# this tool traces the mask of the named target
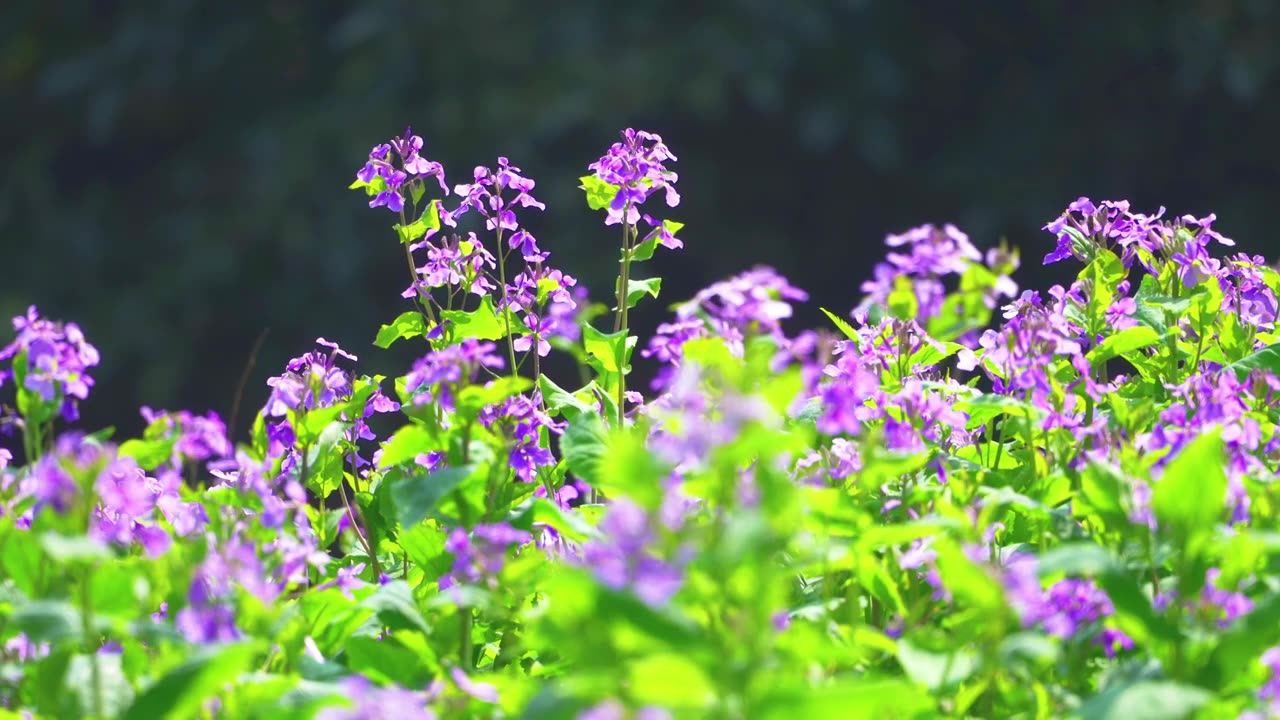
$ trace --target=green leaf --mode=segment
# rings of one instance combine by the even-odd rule
[[[1224,469],[1224,444],[1218,432],[1203,434],[1186,445],[1166,467],[1163,475],[1153,488],[1152,507],[1159,525],[1172,531],[1176,536],[1184,539],[1212,529],[1222,515],[1225,506],[1228,481]]]
[[[37,600],[24,603],[16,608],[9,620],[13,628],[25,634],[32,643],[48,642],[54,644],[67,639],[78,638],[81,633],[81,616],[77,609],[64,601],[48,600]]]
[[[485,407],[496,405],[511,397],[533,387],[533,381],[522,376],[505,376],[483,385],[469,385],[458,392],[456,400],[456,414],[460,424],[475,418]]]
[[[374,612],[381,623],[394,630],[403,629],[417,630],[426,635],[430,635],[430,629],[415,602],[410,586],[404,580],[394,580],[378,587],[374,593],[362,602],[360,606]]]
[[[620,188],[607,182],[595,175],[590,175],[579,178],[583,184],[579,187],[586,192],[586,199],[591,210],[600,210],[606,208],[612,203]]]
[[[1256,369],[1264,369],[1280,376],[1280,342],[1263,348],[1227,366],[1224,370],[1234,372],[1242,380],[1246,378],[1250,372]]]
[[[885,680],[881,679],[852,680],[846,679],[833,684],[814,687],[796,684],[775,686],[769,689],[747,715],[755,720],[855,720],[905,720],[917,718],[938,717],[935,701],[909,681],[902,679]]]
[[[601,477],[601,468],[608,446],[608,430],[598,415],[583,413],[572,420],[560,439],[561,454],[570,471],[583,480],[594,486],[599,484]]]
[[[406,647],[393,635],[384,639],[361,635],[348,638],[344,648],[347,667],[352,671],[360,673],[379,683],[392,683],[407,687],[423,687],[431,678],[432,672],[414,651]]]
[[[390,480],[390,496],[394,507],[396,520],[405,528],[412,527],[427,517],[441,500],[460,486],[476,469],[472,464],[459,467],[448,467],[426,475],[404,475]]]
[[[411,243],[421,238],[430,230],[439,230],[441,226],[439,214],[439,200],[433,200],[424,210],[421,216],[413,222],[407,225],[395,225],[394,228],[399,236],[402,244]]]
[[[52,559],[59,564],[81,563],[86,564],[111,558],[112,554],[109,548],[100,541],[84,536],[66,536],[53,532],[47,532],[40,536],[39,540],[42,548],[48,555]]]
[[[1121,331],[1108,337],[1086,355],[1086,359],[1092,364],[1097,364],[1129,353],[1159,343],[1161,339],[1161,335],[1151,328],[1143,326],[1136,326]]]
[[[118,452],[120,456],[133,458],[142,469],[149,471],[153,470],[163,463],[171,459],[176,438],[172,437],[152,440],[128,439],[119,446]]]
[[[95,704],[93,693],[94,684],[92,664],[96,662],[101,691],[99,698],[106,717],[117,717],[134,699],[133,689],[122,671],[122,655],[115,653],[98,653],[93,656],[77,655],[71,658],[65,678],[65,690],[76,697],[83,717],[92,717]]]
[[[631,349],[635,346],[637,338],[633,337],[628,337],[625,331],[607,334],[602,333],[589,325],[584,325],[583,330],[584,346],[588,355],[596,361],[596,365],[603,371],[611,373],[617,373],[629,363]],[[625,353],[622,349],[625,342]]]
[[[1217,646],[1210,655],[1207,668],[1197,676],[1197,682],[1218,691],[1247,673],[1250,666],[1256,663],[1264,651],[1280,642],[1280,596],[1272,595],[1234,623],[1230,629],[1221,635]]]
[[[972,675],[981,666],[981,658],[975,653],[958,650],[947,652],[934,652],[918,647],[905,638],[897,642],[897,658],[903,669],[912,680],[923,685],[932,692],[936,692],[954,687]]]
[[[490,296],[486,296],[481,299],[480,307],[473,311],[447,310],[441,312],[442,319],[452,324],[454,342],[469,338],[474,338],[482,340],[497,340],[507,336],[507,325],[497,312]]]
[[[387,349],[398,340],[422,336],[426,335],[427,329],[422,314],[416,310],[402,313],[390,325],[382,325],[373,344],[381,349]]]
[[[660,235],[655,229],[646,238],[632,248],[631,256],[632,262],[639,262],[646,261],[652,258],[659,243]],[[668,220],[663,220],[663,226],[673,237],[684,227],[684,223]]]
[[[1071,716],[1089,720],[1176,720],[1193,717],[1198,709],[1211,700],[1211,694],[1202,688],[1165,681],[1143,681],[1107,689],[1084,702]]]
[[[553,415],[562,415],[567,419],[571,420],[580,413],[594,413],[598,411],[594,405],[579,399],[576,394],[572,394],[555,383],[545,373],[538,378],[539,388],[548,412]]]
[[[379,460],[379,468],[386,469],[410,461],[422,454],[442,449],[445,447],[439,436],[424,425],[413,423],[400,428],[392,436],[382,447],[382,454]]]
[[[858,341],[857,333],[851,325],[843,319],[824,308],[819,308],[849,340]]]
[[[156,720],[163,719],[183,720],[197,716],[203,702],[220,691],[224,685],[235,682],[236,678],[248,668],[257,654],[256,642],[240,642],[208,647],[198,647],[192,651],[192,657],[162,677],[138,696],[123,716],[121,720]]]
[[[662,278],[653,278],[649,279],[628,279],[627,308],[635,307],[640,300],[646,295],[657,298],[659,294],[662,282]],[[615,283],[615,298],[617,288],[621,282],[620,276]]]

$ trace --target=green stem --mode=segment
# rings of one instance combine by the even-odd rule
[[[354,531],[360,543],[365,550],[370,562],[375,578],[380,577],[382,573],[379,561],[373,548],[361,528],[360,518],[350,501],[346,492],[344,482],[339,482],[338,489]],[[353,452],[352,466],[353,478],[356,472]]]
[[[470,672],[473,668],[472,658],[473,654],[472,642],[473,610],[469,607],[459,607],[460,614],[460,661],[464,670]]]
[[[84,574],[81,587],[81,605],[82,631],[84,636],[85,650],[90,665],[91,681],[91,698],[94,718],[104,718],[102,677],[97,650],[93,643],[94,638],[93,607],[91,588],[92,569],[88,569]]]
[[[625,366],[627,343],[629,281],[632,247],[635,237],[635,227],[624,221],[620,280],[618,288],[618,311],[615,321],[615,332],[623,332],[623,338],[617,360],[619,378],[618,383],[617,414],[617,428],[623,428],[625,420],[625,397],[626,391]],[[629,206],[624,211],[624,216],[629,210]]]
[[[517,374],[517,365],[515,356],[514,343],[511,330],[511,310],[508,298],[508,290],[505,269],[505,258],[507,254],[503,252],[502,243],[502,231],[500,227],[496,230],[497,243],[498,247],[496,253],[500,275],[500,280],[502,288],[502,315],[504,320],[506,335],[506,342],[508,350],[511,371],[513,375]]]

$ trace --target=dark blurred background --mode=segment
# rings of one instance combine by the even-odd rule
[[[771,264],[814,295],[796,324],[818,325],[820,304],[842,313],[853,306],[887,235],[924,222],[955,222],[982,247],[1005,238],[1024,249],[1023,285],[1062,281],[1071,269],[1039,267],[1051,239],[1038,229],[1077,196],[1131,199],[1139,210],[1220,215],[1219,228],[1251,253],[1278,254],[1269,205],[1280,198],[1280,5],[1267,0],[943,3],[855,0],[741,0],[719,3],[654,0],[645,3],[391,0],[354,3],[312,0],[116,2],[7,0],[0,5],[0,309],[6,319],[34,302],[49,316],[78,321],[104,354],[97,389],[83,409],[86,425],[138,429],[137,406],[227,410],[256,337],[271,328],[247,387],[240,428],[265,397],[264,379],[323,335],[361,355],[365,371],[402,372],[412,353],[379,351],[370,345],[377,326],[401,312],[405,269],[388,214],[346,188],[371,147],[411,126],[426,139],[426,156],[444,162],[451,185],[504,154],[535,180],[548,212],[531,224],[555,264],[582,278],[599,298],[612,290],[617,233],[586,207],[576,179],[628,125],[661,133],[677,155],[683,204],[666,215],[687,222],[685,252],[664,252],[644,273],[666,276],[662,300],[637,312],[642,334],[664,319],[665,307],[711,281],[761,262]]]

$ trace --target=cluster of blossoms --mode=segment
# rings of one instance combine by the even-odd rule
[[[872,278],[860,287],[866,298],[854,311],[855,316],[865,312],[873,306],[889,307],[895,304],[895,294],[901,294],[916,307],[915,316],[922,321],[938,317],[942,312],[947,295],[945,280],[948,276],[963,278],[975,268],[988,276],[987,283],[970,288],[961,283],[961,293],[979,292],[981,301],[989,308],[994,307],[999,297],[1014,297],[1018,288],[1009,276],[1019,265],[1018,256],[1001,248],[992,248],[983,256],[971,242],[968,236],[953,225],[948,224],[941,228],[931,225],[918,226],[900,234],[890,235],[885,242],[890,248],[904,248],[904,252],[889,252],[886,261],[875,265]]]
[[[17,338],[0,350],[0,362],[17,362],[21,356],[25,375],[22,381],[24,389],[36,393],[44,403],[56,404],[57,409],[65,420],[73,423],[79,416],[77,402],[86,399],[94,383],[87,370],[99,364],[100,356],[96,348],[87,341],[79,326],[74,323],[59,323],[40,316],[36,307],[32,305],[25,315],[14,317],[12,323]],[[16,367],[5,369],[0,366],[0,387],[13,378],[18,371]]]
[[[476,525],[469,534],[464,528],[456,528],[450,532],[444,549],[455,557],[451,572],[441,577],[439,585],[442,590],[458,585],[486,584],[496,590],[498,575],[504,566],[512,545],[518,548],[528,544],[532,538],[531,533],[513,528],[506,524],[500,523],[488,525]]]
[[[357,174],[357,181],[369,184],[381,181],[381,188],[369,203],[370,208],[384,206],[393,212],[403,212],[405,205],[403,190],[406,182],[415,183],[429,177],[436,177],[442,191],[448,192],[442,165],[420,155],[423,145],[421,137],[412,134],[411,129],[407,128],[403,136],[394,138],[389,144],[379,144],[370,151],[368,160]],[[400,166],[396,167],[394,158],[399,158]]]
[[[736,353],[742,354],[744,337],[765,336],[772,338],[784,351],[797,341],[787,337],[781,326],[782,321],[793,316],[792,302],[803,302],[809,298],[806,292],[793,286],[772,268],[761,266],[722,281],[717,282],[700,291],[694,298],[677,306],[674,321],[660,325],[642,355],[655,358],[664,364],[654,381],[655,390],[663,388],[671,378],[673,369],[683,357],[682,348],[688,341],[700,338],[717,337],[727,342]]]
[[[1044,589],[1038,575],[1038,562],[1032,556],[1015,556],[1005,564],[1004,583],[1011,605],[1019,615],[1024,627],[1040,626],[1050,635],[1066,641],[1076,637],[1092,638],[1112,658],[1120,647],[1131,651],[1134,647],[1133,640],[1119,630],[1099,625],[1116,611],[1110,599],[1091,579],[1064,578]]]
[[[352,399],[354,388],[352,375],[336,363],[339,357],[355,363],[357,358],[323,337],[315,342],[327,351],[313,351],[288,361],[286,372],[267,381],[271,391],[264,413],[265,417],[282,419],[266,424],[272,457],[283,457],[285,470],[296,467],[301,459],[296,447],[297,434],[293,424],[307,413],[340,405]],[[353,422],[347,438],[353,445],[358,441],[376,439],[365,421],[374,414],[396,412],[400,405],[379,390],[375,389],[359,417],[341,419]],[[356,464],[363,466],[369,462],[355,451]]]
[[[1090,697],[1140,667],[1170,683],[1200,684],[1205,663],[1254,668],[1247,678],[1210,678],[1223,701],[1280,712],[1280,650],[1218,653],[1211,643],[1263,626],[1275,606],[1273,481],[1280,453],[1273,352],[1279,276],[1255,257],[1211,258],[1215,219],[1133,214],[1126,203],[1079,200],[1047,227],[1058,245],[1045,262],[1078,257],[1088,266],[1072,284],[1017,294],[1017,255],[998,248],[983,254],[955,226],[922,226],[894,236],[842,338],[783,330],[805,293],[765,266],[717,282],[679,306],[642,353],[663,366],[651,400],[627,386],[629,292],[656,292],[656,280],[631,280],[629,269],[660,245],[677,248],[679,224],[645,215],[640,208],[657,191],[676,206],[674,156],[657,135],[628,130],[582,181],[590,205],[624,228],[614,335],[583,327],[584,290],[555,267],[517,213],[544,209],[530,180],[505,157],[453,189],[460,204],[421,203],[431,176],[448,196],[443,170],[410,132],[374,150],[356,178],[375,206],[398,212],[415,308],[379,332],[377,344],[412,338],[428,346],[386,397],[381,378],[355,377],[354,356],[324,339],[266,383],[271,391],[249,444],[236,448],[219,416],[143,409],[144,437],[117,446],[70,432],[49,443],[23,426],[27,464],[0,452],[0,567],[43,556],[47,529],[95,540],[89,551],[126,559],[148,600],[95,624],[90,603],[77,608],[106,641],[48,639],[16,609],[29,600],[61,603],[79,574],[48,592],[31,578],[3,578],[1,673],[71,650],[95,661],[116,653],[131,690],[166,682],[146,672],[153,634],[125,649],[119,628],[150,619],[194,643],[247,652],[243,636],[280,632],[261,670],[237,678],[297,690],[265,713],[330,693],[322,720],[502,716],[573,707],[581,720],[785,713],[809,692],[879,705],[918,701],[923,715],[964,698],[987,715],[1025,715],[1032,681],[1037,714],[1088,714]],[[96,354],[75,327],[43,321],[31,310],[0,358],[16,360],[4,374],[53,413],[87,394]],[[581,388],[567,391],[541,373],[539,358],[584,334]],[[1002,642],[1033,637],[1073,661],[1020,668]],[[670,693],[670,669],[684,662],[705,690]],[[1223,466],[1204,473],[1215,492],[1193,496],[1206,449],[1221,455]],[[401,410],[409,424],[380,439],[371,416]],[[1149,617],[1178,626],[1157,644],[1135,629]],[[204,706],[210,715],[245,697],[231,683]],[[469,216],[484,219],[485,232],[441,236]],[[1134,572],[1081,577],[1102,557]],[[875,675],[904,674],[864,693],[871,666]],[[29,686],[0,700],[36,705]],[[1060,565],[1027,553],[1052,547]],[[867,631],[851,654],[848,631]],[[381,440],[370,464],[359,454]],[[1074,564],[1076,542],[1090,562]]]
[[[627,589],[646,602],[656,606],[664,604],[680,589],[685,579],[679,563],[664,559],[656,547],[660,532],[653,517],[641,507],[626,498],[617,498],[611,502],[599,526],[602,538],[585,543],[581,549],[580,561],[594,573],[605,586],[618,590]]]
[[[681,199],[675,187],[679,175],[666,168],[665,162],[678,160],[657,134],[629,129],[622,132],[623,140],[612,145],[607,153],[588,167],[597,179],[617,189],[607,207],[606,225],[623,224],[634,227],[642,217],[653,229],[644,240],[655,239],[667,248],[678,249],[684,245],[663,222],[640,212],[639,208],[654,192],[663,191],[667,207],[676,207]]]

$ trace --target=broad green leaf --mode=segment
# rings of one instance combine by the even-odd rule
[[[583,413],[572,420],[560,439],[561,454],[570,472],[592,485],[597,485],[601,478],[601,464],[608,448],[609,437],[607,428],[598,415]]]
[[[54,645],[66,639],[79,638],[82,632],[80,612],[74,607],[64,601],[50,600],[36,600],[20,604],[9,618],[9,622],[14,629],[25,634],[32,643],[48,642]]]
[[[198,716],[200,706],[228,683],[234,683],[238,675],[247,670],[257,653],[257,645],[253,642],[237,642],[208,647],[197,647],[191,652],[191,657],[138,695],[121,720],[182,720]]]
[[[394,508],[395,519],[405,528],[410,528],[426,518],[441,500],[460,486],[476,469],[472,464],[459,467],[450,467],[441,469],[426,475],[403,475],[390,480],[390,495]]]
[[[112,554],[110,548],[100,541],[86,536],[65,536],[55,532],[48,532],[41,535],[39,539],[41,547],[49,557],[59,564],[87,564],[111,558]]]
[[[767,690],[747,715],[755,720],[874,720],[915,720],[919,718],[938,717],[935,701],[927,693],[906,679],[843,679],[831,684],[814,687],[793,684],[777,685]]]
[[[392,629],[408,629],[420,631],[425,635],[430,635],[430,629],[416,603],[410,586],[404,580],[394,580],[381,586],[370,596],[361,603],[361,607],[371,610],[375,613],[381,623]]]
[[[1086,700],[1070,717],[1085,720],[1178,720],[1194,717],[1198,709],[1211,700],[1211,694],[1202,688],[1165,681],[1143,681],[1108,689]]]
[[[1224,370],[1234,372],[1242,380],[1251,372],[1256,369],[1264,369],[1280,376],[1280,343],[1269,345],[1256,351],[1240,360],[1228,365]]]
[[[507,324],[495,309],[492,298],[486,295],[481,300],[480,307],[473,311],[447,310],[441,312],[442,319],[452,324],[454,341],[472,338],[483,340],[497,340],[507,336]]]
[[[422,454],[443,449],[445,447],[438,435],[425,426],[417,423],[400,427],[382,447],[382,453],[379,459],[379,468],[386,469],[410,461]]]
[[[1186,445],[1166,467],[1160,480],[1155,483],[1152,495],[1152,507],[1159,525],[1184,539],[1212,529],[1222,516],[1226,501],[1227,479],[1224,468],[1224,444],[1219,434],[1215,432],[1202,435]]]
[[[553,415],[560,414],[570,421],[580,413],[596,413],[598,409],[593,405],[578,398],[576,394],[569,392],[558,385],[545,374],[538,378],[539,388],[548,412]]]
[[[583,184],[579,187],[586,192],[586,198],[590,209],[595,210],[604,209],[612,203],[620,188],[607,182],[595,175],[590,175],[579,178]]]
[[[617,373],[626,366],[630,358],[630,352],[637,340],[634,336],[630,337],[623,331],[608,334],[602,333],[589,325],[584,325],[583,330],[584,347],[588,355],[595,360],[601,370],[610,373]]]
[[[903,669],[912,680],[924,686],[933,693],[951,688],[968,679],[981,665],[981,657],[975,653],[959,650],[948,652],[933,652],[917,646],[905,638],[897,642],[897,658]]]
[[[1153,328],[1142,326],[1136,326],[1121,331],[1108,337],[1086,355],[1086,359],[1094,365],[1161,342],[1161,336]]]
[[[635,307],[646,294],[656,299],[659,294],[662,282],[662,278],[640,279],[633,278],[628,280],[627,308]],[[615,282],[615,298],[617,289],[621,282],[620,276]]]
[[[425,322],[421,313],[417,310],[404,312],[388,325],[382,325],[373,344],[381,349],[387,349],[398,340],[422,336],[426,334],[427,330]]]
[[[126,440],[119,446],[118,453],[121,457],[132,457],[143,470],[150,471],[171,459],[176,438],[170,437],[151,440],[133,439]]]
[[[376,682],[397,684],[406,687],[422,687],[432,678],[432,672],[414,651],[404,646],[395,635],[381,639],[363,635],[358,635],[348,639],[344,647],[345,663],[350,670],[365,675]]]

